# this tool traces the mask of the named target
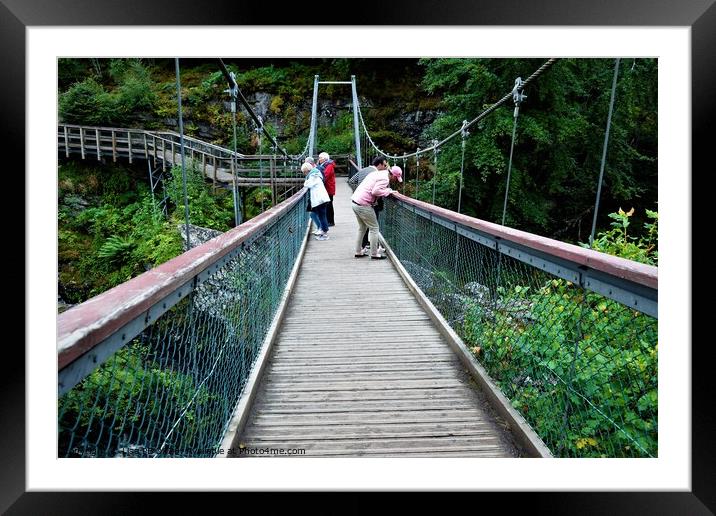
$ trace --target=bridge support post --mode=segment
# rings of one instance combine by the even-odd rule
[[[308,155],[313,157],[314,153],[315,144],[316,136],[317,114],[317,99],[319,83],[319,75],[314,75],[314,87],[312,105],[311,122],[311,126],[309,136],[309,144]]]
[[[354,129],[354,134],[356,150],[356,162],[359,168],[363,168],[362,166],[361,147],[360,147],[358,111],[358,101],[356,85],[355,75],[351,76],[352,89],[353,107]]]
[[[129,129],[127,132],[127,139],[128,147],[127,145],[129,163],[132,164],[132,137],[131,132]]]

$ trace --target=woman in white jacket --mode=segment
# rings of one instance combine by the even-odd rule
[[[321,172],[311,164],[307,162],[301,166],[301,170],[306,176],[304,183],[304,187],[308,188],[310,193],[311,211],[315,213],[318,217],[319,223],[319,233],[314,237],[318,240],[328,240],[328,225],[326,213],[327,208],[330,198],[324,185]]]

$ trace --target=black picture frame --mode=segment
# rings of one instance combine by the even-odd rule
[[[602,0],[561,0],[548,3],[513,0],[420,2],[400,0],[389,2],[362,2],[347,13],[338,14],[336,2],[295,3],[269,15],[264,4],[221,0],[196,3],[183,0],[158,0],[139,2],[120,2],[108,0],[0,0],[0,60],[3,78],[0,82],[0,133],[6,149],[25,149],[25,31],[28,26],[149,25],[288,25],[317,24],[361,26],[394,25],[436,26],[440,25],[661,26],[691,27],[692,77],[692,154],[694,166],[705,172],[714,169],[709,154],[711,148],[716,76],[716,0]],[[509,506],[515,510],[554,514],[712,514],[716,512],[716,456],[714,446],[713,382],[709,378],[708,342],[708,338],[692,346],[692,488],[690,492],[593,492],[467,493],[453,499],[456,511],[461,501],[474,505],[486,504],[489,498],[509,496]],[[24,352],[17,346],[6,350],[0,397],[0,443],[2,470],[0,474],[0,510],[9,514],[120,514],[149,511],[149,497],[159,497],[163,513],[185,506],[190,493],[169,493],[25,492],[25,397]],[[288,497],[278,497],[294,508],[309,502],[311,512],[341,514],[379,511],[383,505],[352,492],[339,506],[332,506],[331,496],[318,503],[295,493]],[[402,497],[401,513],[428,508],[423,492]],[[219,507],[221,502],[235,503],[246,509],[246,496],[211,494],[211,507]],[[692,271],[707,271],[705,257],[692,253]],[[16,170],[25,170],[24,152],[15,152]],[[20,268],[28,276],[27,259],[23,250]],[[688,343],[672,343],[688,350]],[[30,195],[22,185],[24,196]]]

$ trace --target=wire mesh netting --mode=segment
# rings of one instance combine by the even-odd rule
[[[557,457],[654,457],[658,456],[657,391],[657,319],[649,316],[495,250],[408,209],[399,201],[387,197],[381,232],[409,274],[465,343],[497,385]]]
[[[69,391],[58,399],[58,457],[211,457],[215,455],[274,316],[303,241],[307,224],[306,197],[303,198],[250,242],[245,242],[237,255],[194,288],[192,292]]]

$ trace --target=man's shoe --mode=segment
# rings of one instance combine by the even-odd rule
[[[374,256],[372,255],[370,256],[371,260],[378,259],[385,259],[388,257],[385,255],[380,255]]]

